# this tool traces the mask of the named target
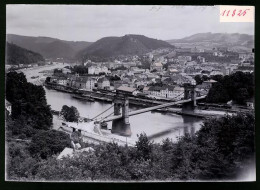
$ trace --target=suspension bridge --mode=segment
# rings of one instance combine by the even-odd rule
[[[159,109],[170,107],[174,105],[182,105],[182,110],[183,112],[192,111],[196,108],[196,101],[199,100],[203,99],[207,96],[203,96],[197,97],[197,94],[195,90],[196,86],[194,85],[189,84],[185,84],[184,87],[184,99],[182,100],[176,101],[146,108],[141,109],[132,111],[129,110],[129,98],[127,94],[127,91],[126,93],[122,92],[123,91],[118,92],[113,101],[113,105],[108,108],[101,113],[91,119],[92,121],[94,120],[96,124],[101,124],[101,129],[104,125],[104,128],[107,126],[102,124],[108,122],[112,121],[112,127],[111,132],[123,136],[131,136],[132,133],[131,130],[129,119],[129,117],[147,112]],[[105,116],[100,118],[97,117],[99,117],[107,112],[114,107],[114,109],[112,112]],[[121,112],[122,109],[122,114]]]

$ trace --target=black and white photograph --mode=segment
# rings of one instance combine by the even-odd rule
[[[255,134],[255,6],[218,5],[212,6],[162,5],[74,5],[6,4],[5,78],[5,181],[32,182],[190,182],[249,182],[256,181]]]

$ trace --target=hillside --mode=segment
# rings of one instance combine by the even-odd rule
[[[164,41],[150,38],[149,38],[142,35],[124,35],[126,36],[118,37],[106,37],[99,40],[92,44],[88,47],[80,52],[77,56],[78,58],[95,57],[100,57],[105,58],[118,56],[123,55],[140,55],[159,48],[173,48],[175,47]]]
[[[196,47],[194,46],[201,47],[206,47],[210,48],[214,47],[223,46],[239,49],[250,50],[255,47],[254,46],[254,36],[246,34],[232,33],[212,33],[208,32],[210,33],[200,33],[189,36],[181,39],[177,39],[169,40],[167,42],[173,45],[175,45],[181,47]]]
[[[14,44],[11,44],[7,42],[6,45],[6,64],[12,65],[25,64],[31,64],[39,62],[44,61],[44,60],[43,56],[39,54],[34,52],[20,47]]]
[[[6,38],[8,43],[13,43],[19,46],[35,52],[39,53],[45,57],[46,58],[58,58],[73,59],[78,52],[87,47],[91,44],[91,42],[77,41],[67,41],[54,38],[46,37],[35,37],[23,36],[11,34],[7,34]]]

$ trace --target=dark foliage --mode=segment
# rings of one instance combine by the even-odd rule
[[[194,78],[196,82],[197,86],[198,85],[202,84],[203,80],[201,76],[200,78],[200,75],[196,75]]]
[[[255,119],[253,113],[248,113],[235,116],[227,116],[217,119],[210,119],[206,120],[199,131],[192,137],[188,135],[182,137],[175,143],[168,139],[164,140],[162,144],[158,144],[150,142],[145,134],[141,134],[134,147],[123,146],[119,146],[115,143],[102,144],[98,145],[90,145],[96,150],[93,152],[78,154],[72,158],[66,158],[59,160],[51,156],[63,150],[63,148],[70,145],[69,136],[63,133],[56,131],[45,131],[34,136],[31,143],[28,146],[23,143],[9,144],[8,155],[8,178],[13,179],[42,180],[70,180],[74,181],[79,180],[85,181],[98,180],[123,180],[127,181],[132,180],[140,181],[149,180],[216,180],[235,179],[246,167],[250,159],[254,157],[255,152],[254,143],[254,129]]]
[[[218,75],[211,78],[217,81],[219,81],[213,85],[208,94],[206,100],[207,102],[218,103],[225,103],[230,100],[233,100],[239,104],[245,104],[246,100],[254,97],[254,74],[239,72],[233,73],[235,74],[224,76],[225,77]]]
[[[13,126],[13,128],[17,128],[21,123],[25,124],[22,126],[28,126],[35,129],[45,130],[49,129],[52,125],[52,116],[50,107],[47,103],[44,90],[42,86],[38,86],[27,82],[25,75],[23,73],[9,72],[6,77],[6,98],[12,105],[12,119],[19,121],[17,126]],[[15,129],[18,131],[21,129]]]
[[[62,73],[62,69],[56,69],[58,68],[54,69],[53,73],[56,74]]]
[[[221,103],[227,103],[230,99],[231,101],[231,99],[228,92],[223,86],[221,83],[216,83],[215,85],[214,83],[208,94],[206,98],[207,103],[208,102]]]
[[[34,136],[33,137],[29,147],[29,151],[32,156],[35,157],[39,157],[43,159],[45,159],[50,156],[61,152],[65,147],[71,147],[71,141],[69,135],[63,132],[54,130],[50,130],[46,131],[43,131],[38,133]]]
[[[12,65],[25,64],[30,64],[34,63],[43,62],[44,60],[44,58],[39,54],[34,52],[20,47],[14,44],[6,43],[6,64]]]
[[[88,67],[86,66],[81,65],[77,65],[73,67],[72,66],[71,70],[73,73],[77,73],[81,75],[88,74]]]
[[[73,106],[69,107],[66,105],[65,104],[62,108],[61,113],[60,113],[64,118],[66,121],[71,122],[77,122],[79,118],[79,113],[76,107]]]

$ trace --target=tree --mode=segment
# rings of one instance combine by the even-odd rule
[[[54,74],[61,73],[62,73],[62,69],[56,69],[58,68],[54,69]]]
[[[88,67],[86,66],[81,65],[77,65],[75,66],[71,69],[73,73],[79,73],[81,75],[87,74],[88,72]]]
[[[79,113],[76,107],[73,106],[69,107],[67,105],[63,105],[62,109],[60,114],[63,116],[66,121],[71,122],[77,122],[79,118]]]
[[[236,103],[241,104],[245,104],[246,100],[252,98],[254,95],[254,74],[239,72],[237,72],[230,75],[225,76],[217,75],[212,78],[217,81],[219,81],[213,85],[212,86],[207,96],[206,102],[219,103],[224,103],[230,100],[234,100]]]
[[[198,177],[206,179],[221,179],[234,178],[238,172],[239,168],[243,167],[244,163],[249,159],[254,156],[255,152],[254,143],[254,138],[255,134],[254,130],[255,126],[255,119],[253,113],[247,113],[245,114],[239,114],[235,116],[227,116],[217,119],[210,119],[206,120],[197,134],[197,144],[199,145],[201,154],[199,154],[199,167],[201,168],[201,172]]]
[[[43,159],[45,159],[52,155],[56,154],[60,152],[66,147],[71,147],[71,141],[69,135],[61,131],[51,130],[47,131],[43,131],[38,133],[34,136],[33,137],[31,143],[29,147],[30,154],[34,157],[39,157]]]
[[[201,75],[196,75],[194,78],[196,82],[197,85],[202,84],[203,81],[201,77],[199,76]]]
[[[206,81],[210,79],[207,75],[203,75],[202,78],[203,81]]]
[[[45,82],[48,83],[50,82],[51,77],[46,77]]]
[[[217,82],[218,83],[213,84],[208,93],[206,99],[207,102],[214,103],[227,103],[230,99],[229,93],[228,92],[221,83]]]
[[[235,98],[233,99],[237,101],[237,103],[241,104],[245,104],[247,99],[250,97],[248,92],[246,88],[239,88],[237,91],[236,95],[235,93],[233,97]]]
[[[148,138],[145,133],[141,133],[138,137],[138,141],[136,143],[137,153],[137,157],[142,158],[145,160],[150,159],[151,157],[153,143],[149,141]]]
[[[53,118],[50,107],[47,103],[46,99],[45,92],[42,86],[38,86],[27,82],[25,75],[23,73],[9,72],[6,78],[6,98],[12,105],[12,119],[22,119],[26,121],[26,125],[28,125],[35,129],[39,129],[48,130],[52,125],[52,118]]]
[[[215,75],[211,77],[212,79],[221,83],[222,83],[223,79],[223,76],[221,75]]]

